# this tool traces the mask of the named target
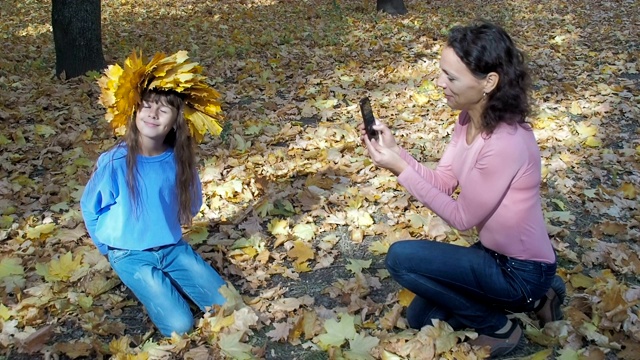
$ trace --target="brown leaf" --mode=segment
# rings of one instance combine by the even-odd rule
[[[31,354],[39,351],[46,343],[51,337],[53,333],[53,325],[46,325],[28,336],[26,339],[22,340],[20,345],[21,351]]]

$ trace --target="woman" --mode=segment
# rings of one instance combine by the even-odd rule
[[[416,198],[455,228],[461,230],[477,228],[480,241],[470,247],[423,240],[403,241],[392,244],[386,258],[386,265],[393,278],[416,295],[407,310],[407,319],[410,326],[418,329],[431,323],[431,319],[445,320],[454,328],[474,328],[480,336],[472,341],[473,345],[490,346],[492,356],[504,355],[517,347],[522,334],[520,326],[506,317],[507,312],[535,311],[542,325],[562,318],[560,307],[565,295],[565,286],[557,275],[555,254],[546,231],[540,200],[541,165],[539,149],[532,131],[525,119],[530,112],[528,94],[530,82],[522,53],[503,29],[485,21],[467,26],[452,28],[441,56],[438,84],[443,90],[448,104],[452,109],[461,110],[452,138],[435,170],[424,167],[396,143],[388,127],[380,123],[373,127],[380,132],[378,141],[361,136],[375,165],[391,170],[398,177],[398,181]],[[456,199],[450,196],[458,187],[461,191]]]

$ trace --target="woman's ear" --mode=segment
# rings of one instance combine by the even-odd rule
[[[497,86],[499,82],[499,75],[495,72],[491,72],[486,76],[484,80],[485,84],[484,85],[484,89],[483,89],[485,93],[489,93],[494,90]]]

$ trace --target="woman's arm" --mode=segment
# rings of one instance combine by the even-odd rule
[[[463,169],[465,180],[457,200],[452,198],[448,193],[444,192],[413,168],[407,168],[398,178],[400,183],[415,197],[453,227],[460,230],[467,230],[480,224],[492,214],[504,197],[510,186],[513,179],[525,161],[526,153],[522,150],[517,137],[505,137],[494,134],[479,153],[476,161],[467,169]]]

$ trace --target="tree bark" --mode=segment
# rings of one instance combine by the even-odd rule
[[[102,48],[101,29],[101,0],[52,0],[52,25],[56,56],[56,76],[60,78],[63,73],[67,79],[82,75],[91,70],[100,71],[106,67]]]
[[[378,12],[382,11],[387,13],[391,15],[403,15],[407,13],[407,10],[403,1],[404,0],[377,0],[377,10]]]

